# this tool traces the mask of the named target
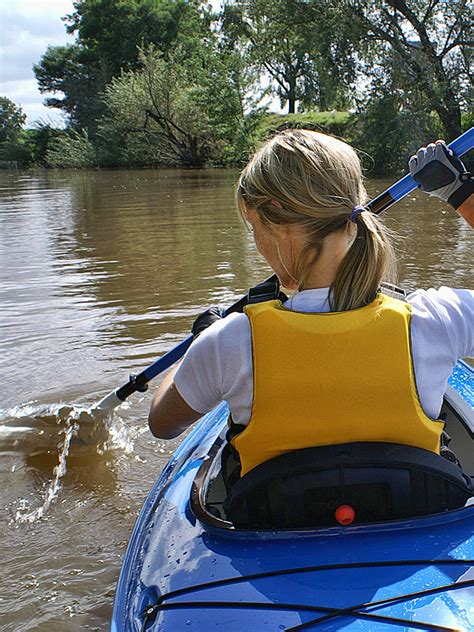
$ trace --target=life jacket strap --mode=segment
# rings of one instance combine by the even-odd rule
[[[253,304],[278,299],[283,300],[287,299],[286,295],[280,291],[280,286],[279,281],[276,275],[273,275],[270,279],[248,290],[248,304]]]
[[[233,486],[239,479],[241,475],[241,465],[239,453],[231,443],[232,439],[245,429],[246,426],[234,423],[231,416],[229,416],[228,423],[228,429],[226,433],[226,440],[221,457],[221,467],[224,484],[226,488],[227,493],[229,493]]]
[[[276,275],[273,275],[270,279],[259,284],[249,289],[247,304],[253,304],[278,299],[284,301],[288,298],[280,289],[279,281]],[[383,282],[380,286],[380,291],[384,294],[406,302],[408,291],[394,284]]]

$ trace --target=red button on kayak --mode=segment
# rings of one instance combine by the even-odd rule
[[[334,514],[337,521],[342,525],[347,525],[351,524],[354,520],[355,516],[355,510],[349,505],[346,504],[338,506]]]

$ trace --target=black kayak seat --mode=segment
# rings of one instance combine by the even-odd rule
[[[227,518],[236,528],[263,529],[306,528],[339,525],[335,517],[335,510],[342,505],[350,505],[355,511],[354,525],[430,515],[462,507],[474,493],[473,479],[463,473],[459,464],[426,450],[400,444],[371,442],[367,443],[351,443],[302,449],[283,454],[254,468],[232,485],[223,506]]]

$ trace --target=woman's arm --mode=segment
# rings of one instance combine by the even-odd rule
[[[150,430],[154,436],[165,439],[171,439],[179,435],[202,416],[203,412],[198,412],[189,406],[178,391],[174,382],[174,377],[180,365],[178,364],[175,368],[169,371],[154,394],[148,419]],[[192,331],[195,340],[205,330],[214,323],[221,320],[224,314],[224,309],[214,306],[209,308],[197,317],[192,326]],[[199,354],[196,361],[196,345],[194,341],[184,358],[183,363],[192,361],[199,366],[204,364],[203,358]]]
[[[474,196],[472,193],[469,198],[466,199],[464,203],[463,203],[458,207],[457,211],[466,221],[474,229]]]
[[[152,402],[148,420],[150,429],[153,435],[159,438],[166,439],[171,439],[179,435],[193,423],[203,415],[192,409],[180,395],[173,381],[174,375],[177,369],[177,366],[167,374],[155,393]]]

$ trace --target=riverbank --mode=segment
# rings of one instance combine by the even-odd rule
[[[43,167],[61,169],[102,169],[106,168],[125,169],[148,168],[240,168],[261,142],[276,132],[288,128],[308,128],[342,138],[358,149],[367,174],[378,177],[394,177],[405,172],[408,158],[418,147],[442,136],[439,121],[433,116],[422,124],[390,119],[389,112],[386,121],[373,118],[369,112],[330,111],[289,114],[281,114],[262,112],[249,114],[241,121],[227,141],[210,142],[209,138],[196,136],[193,141],[197,146],[195,164],[187,153],[166,154],[166,159],[159,145],[147,134],[135,131],[113,141],[99,134],[90,138],[86,132],[79,132],[72,129],[55,129],[45,125],[22,131],[15,147],[7,147],[0,142],[0,169]],[[463,130],[470,126],[470,118],[463,116]]]

